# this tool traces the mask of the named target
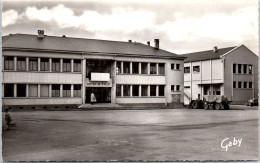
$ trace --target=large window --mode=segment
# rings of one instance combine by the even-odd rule
[[[41,85],[40,86],[40,97],[49,97],[49,85],[45,84]]]
[[[132,91],[133,89],[132,95],[135,96],[139,96],[139,85],[134,85],[131,87],[133,87]]]
[[[63,72],[71,72],[71,60],[69,59],[63,59]]]
[[[29,97],[38,97],[38,85],[36,84],[30,84],[29,87],[28,91],[29,89]]]
[[[159,85],[159,96],[164,96],[164,85]]]
[[[60,59],[52,59],[52,71],[55,72],[60,72]]]
[[[121,61],[117,61],[116,64],[116,73],[121,73]]]
[[[7,57],[4,57],[4,70],[14,70],[14,57],[9,56],[5,56]]]
[[[41,58],[40,63],[40,71],[49,71],[49,59],[47,58]]]
[[[159,73],[160,75],[164,75],[165,73],[165,64],[164,63],[160,63],[158,64],[159,68]]]
[[[193,72],[198,73],[200,72],[200,66],[193,66]]]
[[[157,74],[156,63],[150,63],[150,74]]]
[[[132,65],[132,73],[135,74],[139,74],[139,63],[137,62],[133,62]]]
[[[251,74],[252,74],[253,70],[253,66],[252,65],[248,65],[248,71],[249,69],[248,73]]]
[[[141,89],[141,95],[144,96],[148,96],[148,86],[146,85],[142,85],[141,87],[142,91]]]
[[[29,71],[38,71],[38,59],[36,58],[29,58]]]
[[[81,85],[74,85],[74,89],[73,93],[74,95],[72,96],[77,97],[81,97]]]
[[[251,82],[249,82],[249,88],[253,88],[253,83]]]
[[[156,85],[150,85],[150,96],[156,96]]]
[[[26,97],[26,84],[17,84],[17,97]]]
[[[4,84],[4,97],[14,97],[14,84]]]
[[[52,97],[60,97],[60,85],[59,84],[56,84],[52,85]]]
[[[141,74],[148,74],[148,63],[141,63]]]
[[[236,64],[233,64],[233,72],[235,75],[236,71],[236,66],[237,68]]]
[[[25,71],[26,69],[26,58],[24,57],[17,57],[17,70],[20,71]]]
[[[73,69],[74,72],[81,72],[81,60],[74,60]]]
[[[121,85],[116,85],[116,96],[120,97],[121,95]]]
[[[243,67],[243,73],[246,74],[247,74],[247,64],[244,64]]]
[[[123,62],[123,73],[129,74],[130,72],[130,62]]]
[[[240,80],[238,83],[238,88],[242,88],[242,82]]]
[[[190,67],[184,67],[184,73],[190,73]]]
[[[237,88],[237,82],[235,81],[233,81],[233,88]]]
[[[242,64],[238,64],[238,73],[241,74],[242,72]]]
[[[130,85],[123,85],[123,95],[126,96],[130,96]]]
[[[247,82],[244,82],[243,84],[243,88],[247,88]]]
[[[63,97],[71,97],[71,85],[66,85],[68,84],[64,85],[63,86]]]

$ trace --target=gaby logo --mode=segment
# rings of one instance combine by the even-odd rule
[[[227,138],[223,139],[221,143],[221,148],[226,149],[224,150],[228,151],[228,148],[233,146],[237,146],[240,147],[242,143],[242,138],[240,138],[236,139],[235,136],[233,139]]]

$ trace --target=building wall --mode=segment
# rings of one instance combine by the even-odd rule
[[[232,100],[234,104],[243,104],[250,98],[258,98],[258,57],[246,47],[243,45],[237,48],[225,56],[225,82],[224,84],[225,94],[228,98]],[[243,66],[242,68],[242,72],[241,74],[235,73],[237,74],[233,74],[233,64],[240,64],[253,65],[253,74],[244,74],[243,71]],[[233,88],[233,81],[249,82],[253,82],[253,87],[252,89],[248,88],[237,88]]]

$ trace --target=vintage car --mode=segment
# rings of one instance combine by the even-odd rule
[[[249,99],[246,103],[247,106],[258,106],[258,98],[253,98]]]

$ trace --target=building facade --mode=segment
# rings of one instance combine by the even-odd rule
[[[49,105],[80,105],[90,103],[90,93],[94,93],[98,103],[133,104],[162,104],[166,105],[178,103],[183,103],[183,84],[184,80],[183,73],[184,57],[159,49],[159,40],[155,38],[155,47],[131,41],[125,42],[87,39],[48,36],[44,35],[44,31],[39,30],[38,35],[16,34],[12,34],[3,37],[2,62],[3,60],[2,83],[3,105],[10,106],[18,106],[45,107]]]
[[[184,54],[185,58],[186,57],[184,65],[184,104],[188,105],[190,100],[203,99],[203,95],[224,95],[234,104],[245,104],[246,101],[251,98],[258,98],[258,57],[251,51],[243,45],[241,46],[218,49],[214,46],[213,50]]]

